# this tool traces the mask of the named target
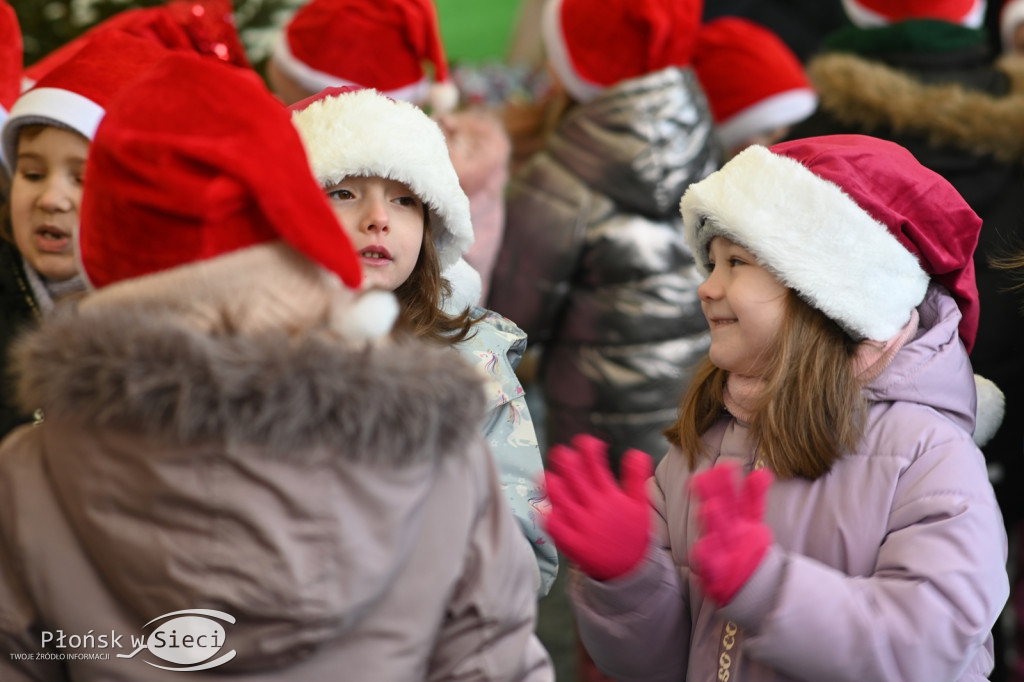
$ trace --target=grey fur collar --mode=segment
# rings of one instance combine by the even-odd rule
[[[997,64],[1011,79],[1011,90],[1007,97],[996,97],[982,92],[970,91],[957,84],[933,85],[924,84],[884,64],[848,54],[825,54],[810,60],[808,74],[820,95],[820,108],[847,125],[865,126],[869,131],[883,127],[891,128],[896,134],[914,134],[926,136],[931,144],[971,150],[981,155],[991,155],[1004,162],[1012,163],[1024,160],[1024,137],[1019,134],[1024,128],[1024,67],[1005,60]]]
[[[42,406],[48,420],[89,429],[110,429],[156,439],[170,447],[211,441],[254,446],[271,457],[298,458],[319,445],[353,461],[382,461],[399,465],[460,450],[481,430],[484,400],[480,376],[451,350],[409,342],[381,348],[347,349],[335,339],[314,332],[290,340],[282,334],[214,336],[188,328],[174,313],[131,306],[99,311],[59,311],[15,343],[11,357],[17,383],[17,400],[30,413]]]

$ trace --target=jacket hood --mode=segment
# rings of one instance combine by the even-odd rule
[[[975,431],[977,400],[973,370],[967,354],[959,337],[960,312],[953,298],[940,286],[932,284],[918,310],[920,320],[917,333],[895,356],[889,366],[864,389],[869,400],[880,402],[892,402],[901,401],[920,404],[933,408],[971,435]]]
[[[21,405],[44,408],[43,459],[65,512],[88,555],[119,600],[143,621],[182,609],[213,608],[235,616],[231,638],[240,666],[280,666],[347,632],[392,584],[418,531],[418,509],[429,490],[433,472],[479,437],[484,403],[480,376],[449,349],[401,343],[349,349],[327,334],[212,335],[191,329],[171,310],[122,306],[60,312],[17,341],[13,355]]]
[[[672,67],[620,83],[601,92],[594,100],[571,108],[552,136],[547,148],[555,159],[562,163],[594,190],[606,195],[627,210],[660,220],[678,218],[678,203],[689,184],[716,170],[720,161],[720,150],[712,132],[712,119],[706,98],[691,68]]]
[[[820,108],[844,124],[863,126],[869,131],[887,128],[899,135],[917,135],[928,138],[930,144],[969,150],[979,155],[991,155],[1003,162],[1018,162],[1024,159],[1024,138],[1018,132],[1024,128],[1024,66],[1005,58],[996,65],[1009,78],[1010,90],[1005,96],[996,96],[980,90],[972,90],[955,83],[930,84],[880,62],[849,54],[829,53],[813,58],[808,65],[808,74],[820,97]]]

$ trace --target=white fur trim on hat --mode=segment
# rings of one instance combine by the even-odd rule
[[[97,128],[105,113],[103,108],[88,98],[65,89],[44,87],[32,90],[21,95],[12,108],[0,134],[2,141],[3,161],[12,173],[16,162],[18,136],[21,129],[28,125],[39,124],[55,126],[75,131],[92,141]]]
[[[817,93],[806,87],[783,92],[763,100],[745,109],[717,126],[717,134],[725,149],[731,149],[759,134],[790,126],[803,120],[813,113],[818,103]]]
[[[350,86],[366,87],[365,84],[352,82],[332,74],[315,69],[293,55],[288,44],[286,32],[282,32],[275,43],[270,57],[283,72],[308,93],[315,94],[326,88]],[[389,97],[421,105],[427,101],[430,93],[430,79],[425,76],[418,81],[398,89],[386,91],[382,93]],[[456,100],[458,95],[456,90]]]
[[[1003,53],[1008,54],[1013,52],[1013,36],[1017,26],[1024,21],[1024,0],[1011,0],[1002,7],[999,19],[1000,33],[1002,48]]]
[[[455,264],[442,271],[442,277],[449,281],[453,293],[442,302],[442,308],[448,315],[459,315],[471,306],[481,305],[482,287],[482,280],[480,274],[464,259],[460,258]]]
[[[593,99],[605,88],[582,77],[574,67],[566,46],[561,19],[562,0],[548,0],[542,11],[541,31],[547,57],[552,67],[568,94],[577,102],[584,103]]]
[[[323,187],[331,186],[350,176],[383,177],[405,183],[427,205],[442,270],[455,264],[474,242],[468,197],[462,189],[448,152],[447,143],[441,128],[419,108],[405,101],[391,100],[375,90],[365,89],[322,98],[293,113],[293,121],[304,143],[314,176]]]
[[[796,160],[773,153],[761,145],[746,148],[715,173],[689,187],[680,203],[686,239],[705,275],[709,273],[708,244],[714,236],[725,236],[748,250],[783,283],[798,292],[805,301],[841,325],[856,339],[888,340],[906,324],[913,309],[923,300],[930,280],[913,254],[837,185],[818,176]]]
[[[974,376],[977,395],[976,422],[973,438],[978,447],[983,447],[995,435],[1003,420],[1005,411],[1005,396],[995,383],[985,377],[975,374]]]

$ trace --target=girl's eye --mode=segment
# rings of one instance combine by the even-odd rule
[[[347,189],[343,188],[335,188],[337,189],[328,190],[327,193],[328,198],[332,199],[341,200],[345,200],[353,198],[352,192]]]
[[[415,208],[419,206],[419,200],[414,196],[402,196],[394,200],[398,203],[403,206],[411,207]]]
[[[43,179],[45,175],[41,172],[33,170],[22,170],[18,172],[23,178],[31,182],[35,182]]]
[[[740,258],[736,257],[732,257],[728,259],[731,266],[743,265],[747,263]]]

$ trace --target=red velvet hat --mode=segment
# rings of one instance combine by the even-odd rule
[[[451,82],[434,0],[312,0],[297,11],[283,32],[271,56],[276,66],[309,93],[316,93],[328,87],[357,86],[375,89],[390,97],[421,105],[429,103],[436,109],[448,110],[456,106],[458,94]],[[424,70],[424,61],[433,66],[432,80]]]
[[[818,99],[798,57],[777,34],[764,26],[740,17],[724,16],[708,21],[701,27],[693,60],[693,66],[707,96],[720,139],[727,150],[760,133],[792,125],[809,116],[816,108]]]
[[[31,81],[36,81],[68,60],[94,38],[107,31],[119,31],[145,39],[163,47],[186,49],[243,67],[250,66],[235,26],[232,0],[171,0],[164,5],[126,10],[114,15],[77,38],[44,57],[26,69],[26,77]]]
[[[672,66],[688,66],[693,56],[703,9],[702,0],[548,0],[542,14],[542,35],[549,62],[569,94],[577,101],[587,102],[605,88],[624,80],[637,77]]]
[[[149,41],[116,31],[109,31],[95,38],[72,58],[48,74],[20,96],[12,107],[0,133],[3,161],[13,170],[20,130],[25,126],[35,124],[50,125],[72,130],[91,140],[104,113],[107,103],[119,90],[166,54],[168,50]]]
[[[0,0],[0,125],[4,122],[11,108],[21,92],[21,84],[23,72],[23,41],[17,16],[13,8],[5,0]]]
[[[313,176],[300,139],[285,108],[272,96],[256,73],[184,51],[173,51],[118,95],[97,130],[85,176],[78,243],[83,273],[92,286],[99,287],[202,260],[280,239],[354,288],[361,283],[361,266],[347,236]]]
[[[725,236],[749,250],[785,284],[799,292],[802,298],[846,329],[853,337],[884,341],[897,334],[923,299],[930,279],[944,286],[954,297],[962,315],[958,330],[968,352],[973,348],[979,322],[979,304],[973,257],[983,222],[948,181],[919,163],[909,151],[895,143],[863,135],[835,135],[794,140],[767,148],[757,145],[746,148],[714,174],[690,186],[680,203],[687,241],[698,257],[698,265],[707,272],[708,244],[715,235]]]
[[[986,0],[843,0],[843,5],[847,15],[854,24],[861,27],[877,27],[909,19],[936,19],[973,28],[980,28],[984,23],[986,7]]]

